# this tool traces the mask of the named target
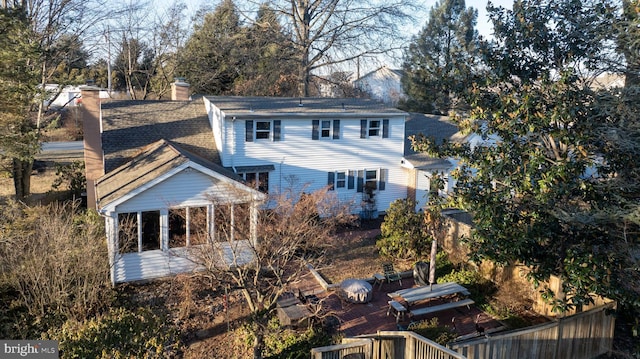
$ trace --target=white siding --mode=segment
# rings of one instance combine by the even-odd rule
[[[283,118],[281,124],[281,141],[263,140],[245,141],[245,120],[227,122],[225,137],[228,143],[236,143],[235,149],[224,145],[225,152],[220,154],[223,165],[228,167],[266,165],[274,165],[276,171],[270,172],[269,181],[270,191],[278,192],[283,188],[288,187],[287,178],[295,177],[299,185],[308,184],[309,191],[321,188],[327,185],[327,172],[370,169],[388,169],[387,188],[376,195],[378,210],[385,211],[393,200],[406,197],[406,180],[400,166],[404,145],[404,116],[389,117],[389,138],[360,138],[360,118],[340,119],[340,140],[328,139],[312,140],[312,118],[300,119]],[[362,195],[354,189],[349,191],[356,197]],[[340,193],[341,198],[350,193]]]
[[[116,211],[120,213],[131,212],[154,210],[158,210],[163,208],[189,206],[203,206],[211,203],[210,194],[224,189],[226,185],[221,183],[216,183],[211,177],[193,169],[189,168],[154,186],[117,206]]]
[[[416,210],[419,210],[425,207],[428,201],[428,196],[430,188],[430,179],[431,173],[419,170],[415,172],[417,177],[416,182],[416,200],[417,204],[416,206]]]

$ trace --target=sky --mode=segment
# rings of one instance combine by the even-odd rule
[[[486,6],[490,0],[466,0],[465,5],[468,7],[472,7],[478,10],[477,28],[480,35],[485,38],[492,37],[492,27],[486,12]],[[412,36],[417,34],[424,26],[431,8],[436,4],[437,0],[422,0],[423,10],[416,15],[416,24],[407,25],[407,33]],[[401,66],[401,59],[394,59],[386,58],[368,66],[372,68],[364,69],[363,74],[382,65],[385,65],[396,68]],[[202,0],[198,1],[185,1],[188,8],[187,13],[191,16],[199,8],[203,1],[210,5],[213,3],[209,0]],[[176,0],[161,0],[154,4],[158,11],[164,11]],[[492,4],[496,6],[500,6],[511,9],[514,0],[491,0]],[[417,0],[420,4],[420,0]]]
[[[487,37],[491,35],[491,26],[486,11],[486,7],[489,0],[466,0],[466,7],[475,7],[478,11],[478,16],[477,27],[479,32],[483,37]],[[416,16],[419,26],[412,26],[411,28],[413,33],[419,32],[423,27],[428,15],[429,11],[435,4],[438,0],[427,0],[423,2],[424,13]],[[202,0],[198,1],[186,1],[189,13],[192,14],[199,8],[202,1],[211,4],[211,1]],[[157,7],[155,7],[161,11],[167,9],[176,0],[161,0],[156,3]],[[490,0],[495,5],[507,8],[511,8],[514,0]]]

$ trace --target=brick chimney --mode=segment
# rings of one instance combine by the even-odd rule
[[[101,123],[100,88],[88,85],[80,87],[82,99],[83,137],[85,169],[85,173],[87,184],[87,207],[97,209],[95,185],[96,180],[104,175],[104,158],[101,135],[102,131]]]
[[[190,101],[190,93],[189,89],[190,85],[185,81],[185,78],[175,78],[175,82],[171,84],[171,101]]]

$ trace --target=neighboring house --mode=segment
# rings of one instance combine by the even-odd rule
[[[44,105],[55,108],[70,107],[74,107],[81,103],[81,91],[79,86],[74,86],[68,85],[61,89],[59,84],[47,84],[45,86],[45,90],[50,97],[44,101]],[[100,98],[109,98],[108,91],[100,90]]]
[[[361,77],[353,82],[353,86],[363,92],[369,94],[372,98],[383,102],[388,105],[395,106],[397,105],[399,101],[406,98],[406,96],[402,88],[401,79],[403,75],[403,71],[398,69],[391,69],[386,66],[383,66]]]
[[[449,175],[450,171],[456,167],[457,163],[454,159],[443,159],[431,157],[424,153],[419,153],[413,150],[411,141],[405,141],[404,157],[401,163],[407,174],[407,184],[408,193],[407,197],[416,201],[416,210],[423,209],[428,201],[433,176],[438,175],[444,180],[445,188],[441,189],[440,195],[445,195],[451,191],[455,183],[454,179]],[[469,139],[459,133],[457,125],[444,116],[413,113],[405,124],[405,132],[407,138],[421,134],[431,138],[441,144],[444,139],[454,142],[468,141]]]
[[[189,101],[188,83],[176,83],[171,101],[100,101],[97,88],[87,87],[82,88],[85,134],[85,157],[88,204],[105,217],[113,283],[153,278],[197,269],[198,265],[191,259],[193,250],[210,240],[217,241],[225,224],[217,214],[229,212],[228,206],[247,207],[252,227],[250,238],[236,238],[247,246],[260,240],[254,224],[258,207],[268,193],[278,193],[291,189],[311,192],[328,186],[342,202],[352,204],[352,210],[365,218],[374,218],[388,209],[392,201],[410,196],[424,203],[422,199],[430,187],[425,175],[450,169],[452,162],[430,159],[410,151],[407,136],[421,132],[439,138],[453,138],[457,130],[450,122],[431,116],[410,114],[369,99],[235,97],[206,96]],[[207,234],[207,240],[197,236],[195,232]]]

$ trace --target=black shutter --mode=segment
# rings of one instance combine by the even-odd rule
[[[274,120],[273,122],[274,128],[273,137],[273,141],[280,141],[281,137],[281,120]]]
[[[312,120],[312,140],[318,140],[319,138],[319,120]]]
[[[253,120],[246,120],[245,123],[245,141],[248,142],[253,142]]]
[[[382,137],[384,138],[388,138],[389,136],[389,120],[387,119],[383,119],[383,130]]]
[[[378,188],[380,191],[385,190],[387,179],[388,173],[388,169],[380,169],[380,176]]]
[[[363,192],[364,182],[364,170],[358,170],[357,172],[358,176],[357,183],[357,192]]]
[[[368,121],[366,119],[362,119],[361,121],[360,138],[366,138],[367,132],[367,125]]]
[[[355,171],[351,170],[348,171],[348,175],[347,188],[350,189],[354,189],[355,175]]]
[[[335,174],[334,172],[328,172],[328,180],[329,190],[334,190]]]
[[[340,120],[333,120],[333,139],[339,139],[340,137]]]

